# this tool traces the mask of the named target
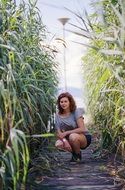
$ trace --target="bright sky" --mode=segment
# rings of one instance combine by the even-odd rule
[[[49,35],[50,39],[54,39],[52,41],[59,51],[58,55],[57,56],[57,60],[59,63],[60,82],[59,87],[59,93],[64,92],[65,88],[64,74],[63,45],[53,41],[57,38],[63,38],[63,27],[61,23],[59,22],[58,18],[65,17],[66,17],[70,18],[69,22],[65,25],[65,29],[68,30],[72,30],[70,29],[77,30],[71,26],[70,23],[75,24],[80,26],[84,26],[80,22],[75,15],[66,9],[67,8],[76,13],[80,13],[84,18],[84,11],[85,9],[88,13],[92,12],[92,6],[90,6],[91,0],[62,0],[64,1],[56,0],[38,0],[38,7],[41,13],[43,19],[43,23],[46,25],[48,30],[51,34]],[[74,41],[80,42],[84,41],[84,44],[86,39],[77,36],[70,32],[66,31],[65,32],[65,39],[67,47],[66,48],[66,75],[67,91],[69,91],[75,98],[77,105],[81,107],[84,106],[85,108],[85,95],[84,90],[85,84],[81,66],[82,65],[81,58],[84,54],[86,49],[82,46],[73,42]]]
[[[65,29],[70,29],[77,30],[71,26],[70,23],[78,25],[83,28],[83,26],[80,22],[75,15],[66,9],[67,8],[71,10],[76,13],[80,13],[84,18],[84,11],[85,9],[88,13],[92,12],[93,7],[89,4],[95,0],[52,0],[38,0],[38,1],[37,5],[40,11],[42,18],[43,22],[46,26],[49,32],[51,33],[47,36],[49,36],[50,44],[54,44],[57,48],[59,52],[57,56],[57,60],[59,64],[59,70],[60,76],[59,93],[64,92],[64,88],[65,84],[64,79],[64,69],[63,50],[64,46],[60,43],[55,40],[57,38],[63,38],[63,27],[61,23],[59,22],[58,18],[65,17],[66,17],[70,18],[69,22],[65,25]],[[83,105],[85,108],[85,103],[84,101],[85,97],[84,88],[85,84],[84,79],[82,72],[81,65],[81,57],[84,55],[85,51],[85,47],[84,47],[73,42],[71,41],[78,41],[82,42],[82,40],[85,44],[86,39],[82,37],[82,38],[77,36],[70,32],[66,31],[65,32],[65,40],[67,45],[66,50],[66,75],[67,91],[69,91],[74,97],[78,106],[82,107]],[[19,2],[19,0],[16,1]]]
[[[78,24],[78,21],[76,22],[76,18],[70,11],[66,10],[67,8],[73,11],[78,13],[79,11],[83,16],[83,10],[86,9],[88,13],[89,12],[93,9],[92,8],[90,5],[91,0],[62,0],[64,1],[58,0],[52,0],[54,1],[48,0],[38,0],[38,7],[40,11],[43,18],[43,21],[47,26],[49,30],[54,36],[55,34],[58,35],[61,31],[61,26],[58,20],[58,18],[62,17],[66,17],[70,18],[70,22],[75,24],[76,23]],[[68,26],[67,26],[68,28],[70,27]]]

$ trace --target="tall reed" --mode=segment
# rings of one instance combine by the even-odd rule
[[[108,0],[104,0],[102,1],[98,1],[91,4],[97,11],[90,15],[85,11],[84,17],[76,13],[72,13],[79,19],[80,23],[82,23],[82,27],[80,26],[73,25],[78,31],[71,31],[78,35],[83,36],[83,40],[80,44],[87,47],[87,52],[83,59],[83,75],[86,79],[87,84],[88,106],[90,109],[96,125],[100,129],[101,133],[101,148],[108,148],[108,150],[115,150],[121,149],[123,153],[125,149],[124,133],[123,132],[125,121],[125,97],[125,88],[124,90],[125,82],[125,54],[124,50],[125,46],[125,4],[124,0],[119,1],[119,0],[112,1]],[[87,43],[84,42],[86,37]]]
[[[92,29],[91,33],[94,33],[95,37],[93,35],[93,40],[90,40],[91,45],[96,48],[88,51],[88,53],[84,59],[84,63],[89,70],[87,75],[88,81],[88,86],[90,106],[93,108],[93,115],[96,123],[99,127],[102,133],[102,137],[101,142],[102,148],[106,148],[116,150],[122,145],[122,152],[125,147],[124,139],[123,128],[125,121],[124,117],[125,111],[125,106],[124,108],[125,100],[124,98],[125,94],[124,86],[125,84],[125,69],[124,65],[125,61],[124,46],[125,36],[123,35],[125,32],[125,28],[123,23],[124,17],[124,1],[115,1],[115,3],[111,3],[110,1],[102,1],[101,7],[103,10],[103,17],[102,22],[98,22],[100,18],[98,14],[96,15],[97,23],[92,24]]]
[[[54,105],[54,98],[57,88],[57,65],[55,61],[55,55],[52,50],[42,46],[42,42],[46,40],[46,30],[36,5],[37,1],[32,2],[30,1],[26,4],[23,0],[17,8],[15,1],[10,0],[2,1],[0,3],[0,103],[0,137],[1,155],[0,159],[1,167],[0,173],[3,179],[3,185],[4,189],[19,189],[21,185],[21,182],[24,182],[26,178],[29,156],[28,150],[29,142],[28,140],[26,143],[25,134],[37,134],[46,133],[48,121],[53,113]]]

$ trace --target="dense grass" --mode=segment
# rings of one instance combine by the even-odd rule
[[[95,122],[96,126],[98,126],[101,132],[101,148],[107,149],[110,151],[114,150],[116,151],[120,150],[120,152],[125,150],[124,132],[123,130],[125,122],[125,106],[124,108],[125,100],[125,92],[124,88],[125,84],[125,55],[124,51],[125,41],[125,36],[123,35],[125,32],[125,28],[123,23],[124,17],[124,1],[116,1],[111,3],[110,1],[103,1],[100,5],[98,2],[98,6],[100,6],[103,11],[102,17],[96,13],[92,14],[94,15],[90,17],[91,22],[91,26],[89,28],[89,33],[92,37],[89,42],[91,47],[86,55],[83,59],[84,75],[86,77],[87,83],[88,99],[90,110]],[[98,21],[102,18],[101,22]]]
[[[39,134],[47,132],[47,125],[54,111],[54,104],[57,87],[57,65],[55,61],[55,56],[52,50],[41,45],[46,39],[46,30],[41,18],[35,2],[33,4],[30,0],[27,4],[23,2],[17,7],[14,1],[6,0],[7,1],[2,0],[0,4],[0,104],[0,134],[1,160],[1,175],[3,179],[3,188],[8,190],[8,188],[17,190],[26,179],[27,170],[29,159],[28,146],[29,148],[29,141],[26,142],[25,135]]]
[[[87,52],[83,59],[83,76],[86,80],[87,100],[87,106],[93,118],[96,127],[92,130],[98,131],[100,134],[100,148],[104,149],[108,149],[110,151],[119,151],[124,155],[125,147],[124,133],[125,117],[125,78],[125,54],[124,50],[125,46],[125,4],[124,0],[119,1],[119,0],[105,0],[101,1],[92,2],[91,5],[95,11],[90,15],[85,11],[84,17],[78,13],[70,11],[78,18],[82,26],[73,25],[77,31],[71,31],[78,35],[83,36],[83,41],[79,44],[87,47]],[[86,39],[84,38],[88,39],[86,44],[84,39]]]

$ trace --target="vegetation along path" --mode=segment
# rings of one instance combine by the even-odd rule
[[[58,151],[60,152],[54,152],[52,151],[49,156],[53,158],[54,161],[55,159],[56,165],[55,167],[54,165],[55,163],[52,164],[55,168],[54,173],[53,171],[51,175],[43,175],[40,171],[38,172],[37,170],[31,173],[29,178],[30,184],[28,184],[27,190],[122,190],[124,189],[123,184],[123,182],[115,175],[116,167],[121,163],[117,161],[114,162],[114,160],[113,156],[108,156],[101,158],[94,157],[92,144],[90,147],[83,151],[82,152],[82,159],[81,163],[72,163],[70,162],[71,156],[68,152]],[[41,164],[39,159],[38,158],[39,165]]]

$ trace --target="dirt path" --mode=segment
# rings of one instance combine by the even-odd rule
[[[72,163],[69,161],[71,157],[70,153],[65,152],[61,152],[49,153],[52,154],[56,158],[57,166],[55,172],[50,176],[41,176],[42,177],[36,180],[32,178],[33,179],[30,179],[35,181],[35,185],[28,185],[27,190],[123,190],[122,186],[114,174],[115,172],[115,166],[112,158],[99,159],[95,159],[93,156],[92,152],[92,148],[91,146],[85,150],[82,151],[82,162],[80,163]]]

